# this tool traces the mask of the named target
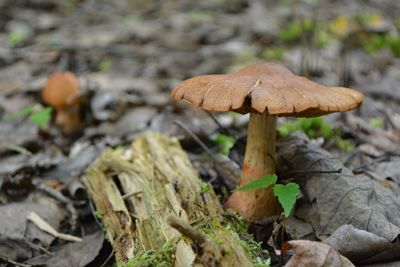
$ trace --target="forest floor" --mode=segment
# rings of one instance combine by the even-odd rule
[[[229,190],[199,145],[174,123],[178,119],[195,134],[215,153],[224,153],[240,165],[242,161],[248,116],[230,113],[213,113],[218,123],[207,112],[170,100],[171,91],[180,81],[197,75],[232,72],[252,63],[270,61],[283,64],[296,73],[328,86],[346,86],[364,93],[364,102],[360,109],[342,114],[336,113],[312,120],[278,118],[280,158],[289,157],[297,170],[303,170],[300,175],[288,174],[278,168],[278,175],[282,182],[294,181],[300,184],[302,193],[291,216],[286,220],[284,240],[262,234],[267,226],[261,224],[253,231],[257,240],[279,254],[281,241],[304,239],[327,242],[358,266],[400,260],[398,236],[400,232],[400,25],[400,1],[382,0],[325,1],[321,0],[230,0],[187,1],[183,0],[91,1],[24,0],[20,1],[0,0],[0,266],[111,266],[113,262],[111,245],[104,239],[103,230],[82,181],[88,167],[106,147],[127,147],[138,134],[152,130],[179,137],[193,164],[204,181],[209,181],[224,203]],[[77,76],[81,85],[80,106],[81,126],[75,134],[66,134],[54,122],[55,110],[51,114],[41,99],[41,92],[50,74],[60,70],[69,70]],[[81,237],[84,242],[69,242],[42,231],[26,218],[33,211],[59,232]],[[335,169],[348,170],[348,173],[324,173]],[[347,237],[356,241],[341,248]],[[276,266],[285,264],[285,258],[280,261],[271,263]],[[345,174],[354,175],[354,179],[345,179]],[[323,160],[314,154],[324,154]]]

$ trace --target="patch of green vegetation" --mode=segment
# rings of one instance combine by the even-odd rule
[[[387,34],[386,40],[387,38],[387,43],[389,47],[393,53],[396,57],[400,57],[400,36],[388,35]]]
[[[39,127],[45,129],[47,128],[50,120],[51,119],[52,109],[51,107],[46,107],[38,111],[36,111],[31,113],[30,118],[31,122],[32,122]]]
[[[400,37],[390,34],[391,33],[383,34],[376,33],[371,35],[371,37],[365,39],[362,43],[362,48],[365,52],[370,54],[374,54],[378,52],[382,49],[385,48],[389,48],[396,57],[400,57]]]
[[[333,41],[334,39],[334,38],[326,29],[321,27],[315,30],[313,39],[313,43],[319,47],[323,47],[327,45]]]
[[[123,22],[127,24],[132,23],[138,22],[139,21],[139,17],[135,14],[130,14],[123,17]]]
[[[278,37],[279,39],[285,42],[293,41],[298,39],[301,37],[302,33],[303,32],[301,23],[298,21],[294,21],[288,25],[279,32]]]
[[[95,217],[99,220],[102,220],[103,219],[103,215],[100,211],[96,210],[94,213]]]
[[[305,19],[299,20],[295,20],[291,22],[284,28],[279,32],[278,37],[281,41],[288,42],[299,40],[300,38],[305,32],[314,30],[315,24],[311,19]]]
[[[282,60],[284,55],[284,50],[282,47],[272,46],[271,47],[267,47],[264,49],[262,51],[260,55],[261,58],[268,60]]]
[[[167,241],[162,247],[161,251],[156,251],[150,250],[146,251],[140,255],[137,256],[130,260],[126,263],[118,266],[119,267],[140,267],[147,266],[162,267],[166,267],[173,266],[174,255],[176,250],[176,246],[171,241]]]
[[[201,187],[201,191],[202,193],[206,193],[210,192],[211,189],[209,183],[203,181],[202,180],[200,185]]]
[[[213,12],[204,10],[194,10],[186,13],[186,17],[189,21],[191,23],[202,23],[210,21],[214,19],[215,15]]]
[[[234,236],[235,240],[245,251],[249,255],[252,260],[254,265],[258,267],[270,267],[270,259],[269,254],[267,250],[262,249],[261,244],[255,241],[253,236],[248,232],[248,226],[241,216],[234,214],[229,214],[229,217],[226,217],[229,222],[225,227],[228,231],[229,230],[233,229],[236,234]]]
[[[347,152],[351,152],[354,148],[352,141],[347,139],[343,139],[341,130],[338,128],[333,129],[328,123],[324,121],[322,117],[317,117],[313,118],[301,118],[294,120],[289,121],[283,124],[277,128],[278,134],[281,136],[286,136],[290,133],[297,131],[301,131],[305,133],[308,137],[313,138],[319,137],[321,136],[327,139],[330,138],[334,141],[336,147],[343,151]],[[372,122],[379,126],[381,122],[378,120]]]
[[[325,137],[323,138],[328,138],[332,136],[332,129],[330,125],[321,117],[317,117],[313,118],[301,118],[287,122],[278,127],[277,131],[280,136],[287,136],[289,133],[297,131],[303,131],[308,137],[313,138],[320,136]]]
[[[301,0],[301,2],[309,5],[314,5],[318,3],[318,0]],[[287,5],[292,4],[296,1],[298,0],[280,0],[280,2]]]
[[[212,138],[212,139],[219,147],[218,153],[228,156],[230,150],[234,145],[236,141],[236,139],[232,136],[222,134],[218,134],[213,137]]]
[[[36,125],[41,128],[45,129],[48,127],[49,121],[50,121],[53,109],[50,107],[44,107],[40,105],[33,105],[26,107],[19,111],[11,114],[6,115],[4,118],[7,120],[14,120],[29,116],[29,120]]]
[[[111,61],[108,59],[103,59],[99,64],[98,68],[101,72],[105,72],[109,70],[111,67]]]
[[[364,42],[363,41],[362,47],[365,52],[369,54],[374,54],[386,46],[386,39],[384,35],[377,34],[373,34],[373,35]]]
[[[335,143],[337,147],[341,150],[345,152],[349,152],[353,151],[354,147],[354,146],[351,140],[343,139],[340,137],[338,137]]]
[[[16,30],[16,31],[11,31],[7,37],[7,43],[11,46],[18,46],[20,45],[27,40],[28,36],[27,32],[23,31]]]
[[[374,128],[383,128],[384,126],[384,122],[383,118],[376,117],[378,118],[372,118],[368,121],[369,125],[373,127]]]

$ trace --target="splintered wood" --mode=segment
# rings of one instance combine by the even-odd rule
[[[238,234],[232,226],[232,217],[223,216],[223,210],[216,195],[210,186],[200,181],[187,156],[175,138],[170,138],[155,132],[147,132],[138,137],[127,150],[117,149],[108,149],[95,161],[89,169],[85,182],[90,195],[97,209],[96,213],[101,217],[108,239],[113,246],[118,264],[134,261],[141,266],[149,266],[155,263],[147,262],[141,262],[151,259],[142,255],[166,255],[171,247],[173,252],[168,260],[172,266],[253,266],[253,262],[243,247],[239,245],[241,241]]]

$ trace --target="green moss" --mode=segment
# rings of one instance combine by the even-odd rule
[[[173,242],[167,241],[162,247],[161,251],[156,251],[150,250],[146,251],[130,260],[126,263],[118,266],[119,267],[143,267],[147,266],[162,267],[166,267],[173,266],[174,255],[176,248]]]
[[[261,247],[261,243],[256,242],[253,237],[248,231],[248,226],[243,219],[243,218],[238,215],[234,214],[230,214],[227,218],[229,222],[228,225],[225,226],[227,230],[233,229],[236,234],[233,235],[236,241],[246,252],[249,255],[255,266],[260,267],[266,267],[270,266],[270,258],[268,252]]]
[[[235,243],[239,244],[245,251],[256,267],[269,267],[269,257],[268,252],[262,249],[260,243],[255,242],[252,235],[248,233],[248,227],[242,218],[234,214],[227,214],[224,218],[224,220],[220,217],[210,218],[205,218],[199,221],[194,227],[204,234],[209,239],[219,245],[224,245],[224,240],[221,239],[219,234],[222,231],[228,232],[230,236],[233,236]],[[168,241],[161,247],[163,248],[159,251],[150,250],[142,253],[124,264],[117,266],[120,267],[134,267],[151,266],[164,267],[173,266],[175,250],[176,250],[176,242],[172,241]],[[232,251],[224,251],[228,255],[232,254]],[[188,240],[185,236],[181,238]],[[221,221],[225,222],[222,225]]]
[[[201,187],[201,191],[202,193],[206,193],[210,192],[210,188],[211,190],[209,183],[202,181],[200,185]]]
[[[222,240],[215,234],[219,231],[225,231],[230,233],[230,235],[234,237],[236,243],[240,245],[253,262],[255,266],[260,267],[265,267],[269,266],[270,261],[268,252],[262,249],[260,243],[255,242],[253,236],[248,233],[248,226],[243,219],[243,218],[238,215],[232,213],[228,213],[224,218],[224,224],[221,224],[221,218],[215,218],[211,220],[202,221],[201,225],[199,228],[207,237],[213,241],[218,244],[223,244],[223,240]],[[228,255],[232,253],[232,251],[225,251]]]
[[[103,214],[99,211],[96,210],[94,214],[95,216],[98,220],[102,220],[103,218]]]

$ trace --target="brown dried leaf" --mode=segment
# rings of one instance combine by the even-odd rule
[[[341,267],[347,267],[354,266],[348,259],[338,253],[335,249],[328,245],[320,242],[316,242],[307,240],[293,240],[295,241],[290,241],[284,245],[283,251],[287,252],[287,251],[291,249],[295,249],[295,253],[286,264],[285,267],[312,266],[328,267],[332,266]]]

